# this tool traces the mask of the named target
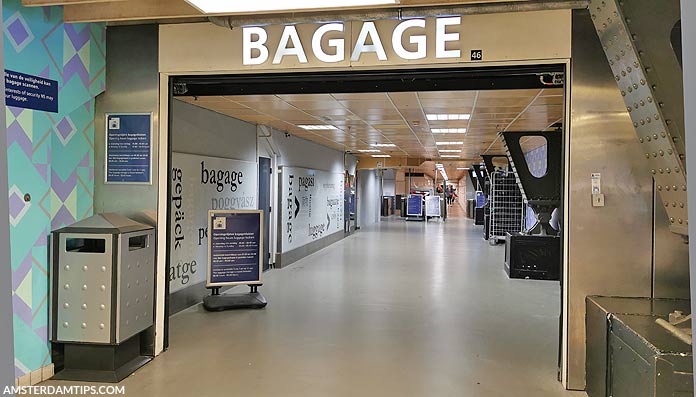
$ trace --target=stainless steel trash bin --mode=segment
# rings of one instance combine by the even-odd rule
[[[51,341],[63,349],[57,353],[53,348],[58,367],[62,367],[62,371],[56,373],[56,377],[64,379],[92,381],[118,381],[148,361],[149,357],[141,356],[139,334],[154,325],[155,257],[155,229],[117,214],[98,214],[70,226],[53,231],[51,237],[51,259],[52,269],[50,273],[51,307],[50,313]],[[108,366],[95,366],[95,362],[111,362]]]

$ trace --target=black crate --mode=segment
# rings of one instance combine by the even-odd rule
[[[561,261],[561,239],[557,236],[533,236],[516,234],[512,235],[508,233],[506,237],[505,270],[509,277],[513,278],[545,280],[559,280]]]
[[[474,217],[474,224],[477,225],[484,225],[484,209],[485,208],[481,207],[479,208],[475,208]]]

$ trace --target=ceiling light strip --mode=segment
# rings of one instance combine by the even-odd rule
[[[337,130],[339,129],[335,126],[331,125],[298,125],[298,127],[307,130]]]
[[[430,121],[448,121],[465,120],[469,120],[472,114],[426,114],[426,118]]]
[[[283,0],[257,0],[251,1],[229,0],[187,0],[185,1],[205,14],[242,13],[268,11],[291,11],[333,8],[356,7],[360,7],[378,5],[395,5],[399,3],[398,0],[333,0],[328,3],[322,0],[295,0],[291,1]]]
[[[467,128],[435,128],[431,129],[432,134],[433,133],[458,133],[463,134],[467,132]]]

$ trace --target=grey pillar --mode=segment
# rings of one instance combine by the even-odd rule
[[[681,1],[682,21],[683,74],[684,78],[684,110],[696,108],[696,1]],[[696,114],[692,111],[685,111],[685,139],[687,155],[687,185],[693,188],[696,184],[696,135]],[[696,238],[694,243],[690,243],[689,250],[690,276],[691,284],[690,289],[691,297],[692,313],[696,312]],[[688,194],[688,216],[693,221],[696,217],[696,195]],[[689,236],[696,236],[696,223],[692,222],[689,226]],[[696,322],[692,322],[692,326],[696,331]],[[693,366],[696,368],[696,354]]]
[[[0,96],[2,103],[0,110],[0,156],[0,319],[4,319],[0,323],[0,394],[6,386],[14,386],[14,363],[12,307],[12,280],[10,256],[9,225],[8,180],[7,145],[7,137],[5,121],[5,92],[4,79],[0,79]],[[4,69],[4,55],[3,40],[0,40],[0,70]],[[0,20],[0,32],[2,32],[2,20]],[[0,0],[0,9],[2,9],[2,0]]]

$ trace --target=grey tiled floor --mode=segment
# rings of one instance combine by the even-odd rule
[[[556,380],[559,301],[558,283],[508,279],[503,270],[503,246],[491,247],[480,237],[480,229],[464,218],[452,218],[445,223],[414,223],[393,219],[365,229],[282,270],[267,272],[262,290],[270,303],[265,310],[207,313],[197,306],[171,318],[171,349],[123,382],[129,396],[532,396],[582,396],[586,394],[566,392]]]

